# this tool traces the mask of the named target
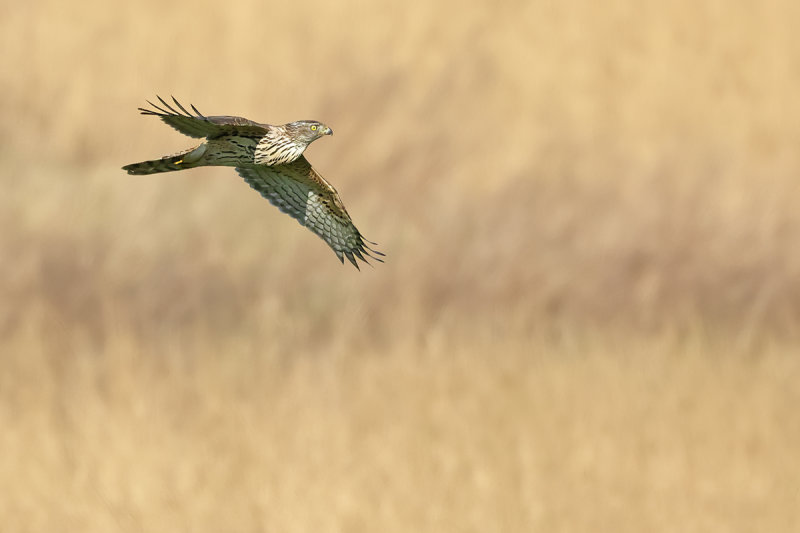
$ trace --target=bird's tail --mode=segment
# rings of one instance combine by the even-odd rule
[[[152,160],[135,163],[124,166],[122,169],[133,175],[143,175],[166,172],[175,171],[202,166],[202,157],[205,152],[206,145],[203,144],[197,147],[189,149],[174,155],[166,156],[159,159]]]

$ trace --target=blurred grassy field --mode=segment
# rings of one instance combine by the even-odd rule
[[[535,531],[796,531],[800,526],[800,251],[800,44],[798,3],[608,1],[396,4],[355,1],[297,5],[257,2],[60,2],[0,3],[0,185],[0,531]],[[205,114],[237,114],[274,124],[311,117],[329,124],[337,134],[312,145],[307,155],[318,170],[336,185],[359,229],[389,255],[386,264],[359,272],[341,265],[325,244],[264,201],[227,168],[130,178],[118,167],[188,147],[192,141],[134,110],[157,93],[192,102]]]

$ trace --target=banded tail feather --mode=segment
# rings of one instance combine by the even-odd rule
[[[129,164],[121,168],[132,175],[147,175],[157,173],[176,171],[201,166],[199,161],[206,151],[206,144],[198,146],[170,156],[165,156],[159,159],[151,160]]]

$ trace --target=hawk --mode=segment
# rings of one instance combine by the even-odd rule
[[[139,175],[176,171],[204,166],[232,166],[249,185],[283,212],[290,215],[321,238],[331,247],[342,263],[345,257],[360,271],[357,259],[368,263],[366,256],[381,262],[384,255],[370,247],[376,244],[365,239],[354,225],[337,192],[309,163],[303,154],[308,145],[320,137],[334,133],[329,127],[317,121],[303,120],[280,125],[265,124],[234,116],[204,116],[191,104],[192,114],[173,97],[174,107],[159,96],[160,106],[148,101],[151,109],[139,108],[140,114],[156,116],[173,128],[188,136],[206,139],[198,146],[158,159],[131,164],[121,167],[130,174]]]

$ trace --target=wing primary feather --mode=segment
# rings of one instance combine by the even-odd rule
[[[148,100],[148,104],[149,103],[154,107],[160,111],[165,114],[171,114],[168,110],[163,107],[158,106],[154,104]],[[158,100],[160,100],[164,106],[168,108],[169,107],[160,96],[157,95]]]
[[[335,253],[340,260],[340,261],[343,265],[344,261],[344,257],[342,252],[340,251],[334,250]]]
[[[175,97],[171,95],[171,97],[174,102],[187,117],[192,118],[192,115],[179,103]]]
[[[358,249],[355,249],[353,252],[358,258],[366,264],[373,268],[374,268],[372,264],[366,259]],[[365,251],[364,251],[368,257],[372,257]]]
[[[360,268],[354,257],[352,252],[345,252],[345,255],[350,262],[360,271]]]
[[[378,246],[378,244],[374,242],[367,239],[359,233],[358,235],[363,243],[361,243],[365,251],[368,250],[380,256],[385,257],[385,254],[374,249],[366,244],[365,243],[372,244],[374,246]],[[372,256],[374,259],[378,259],[376,257]]]
[[[157,94],[157,98],[161,101],[161,103],[169,109],[172,113],[173,114],[177,115],[181,114],[172,107],[162,98],[158,95]]]
[[[195,113],[196,113],[198,117],[205,119],[206,117],[200,113],[194,105],[190,104],[190,106]]]
[[[368,247],[365,243],[364,248],[366,249],[373,253],[383,257],[387,256],[385,254],[379,251],[375,250],[369,246]],[[369,242],[371,241],[366,241]]]
[[[149,104],[158,111],[162,114],[167,115],[169,114],[169,112],[157,105],[148,100],[147,101],[148,105]],[[151,111],[152,114],[154,114],[158,115],[160,113],[156,113]]]
[[[364,253],[369,257],[379,262],[384,263],[384,260],[371,254],[370,252],[365,249],[364,248]]]

